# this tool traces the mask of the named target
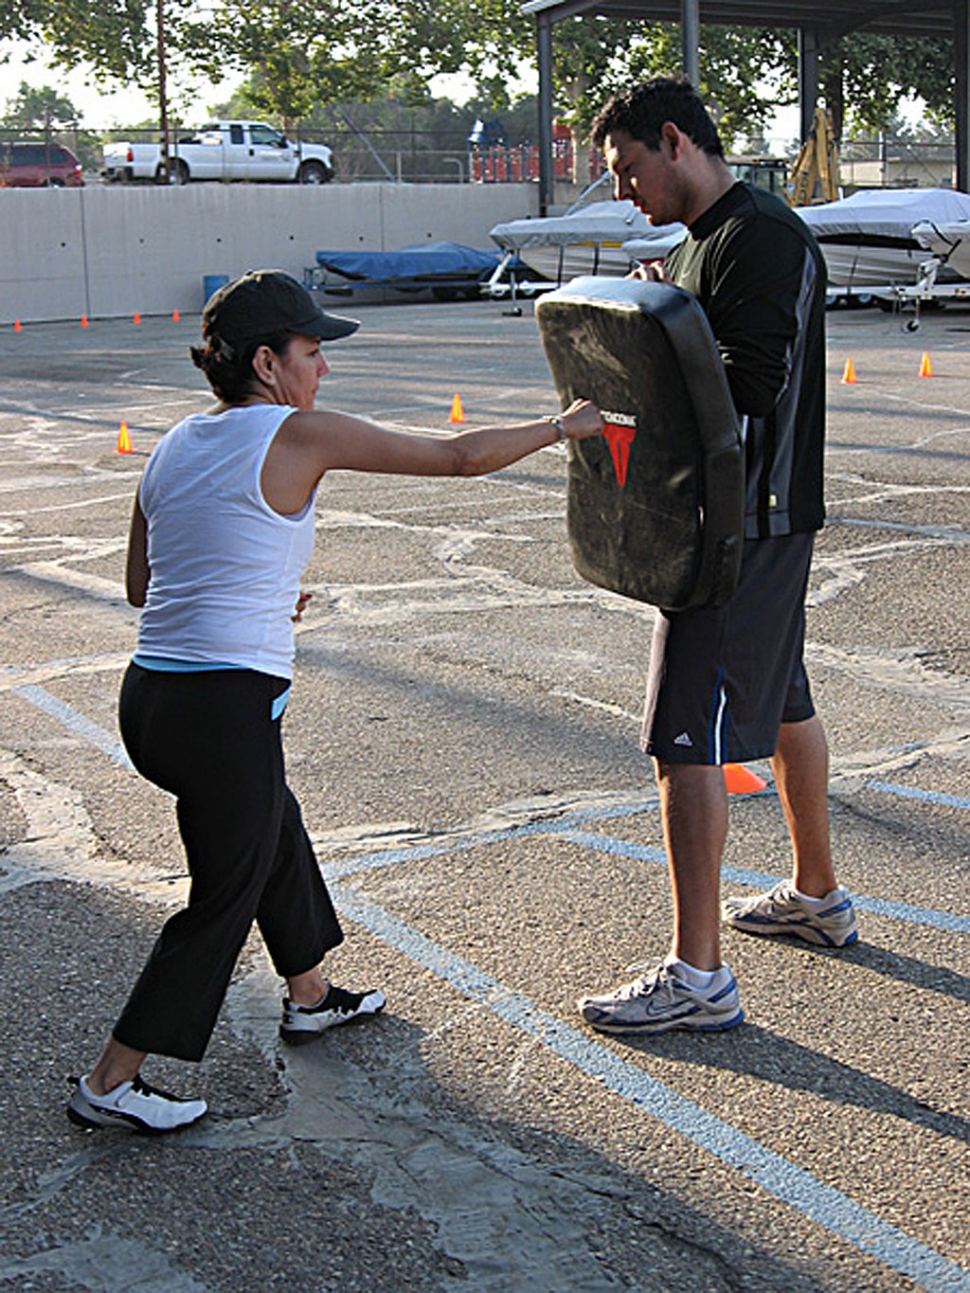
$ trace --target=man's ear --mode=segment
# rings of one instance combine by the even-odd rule
[[[685,136],[673,122],[667,121],[662,124],[660,132],[660,141],[661,151],[665,153],[670,160],[676,160],[682,153]]]

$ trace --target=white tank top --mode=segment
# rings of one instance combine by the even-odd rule
[[[140,656],[248,668],[278,677],[291,678],[294,649],[292,623],[301,577],[312,552],[314,537],[313,498],[298,515],[284,516],[273,511],[262,495],[259,480],[264,458],[281,423],[296,410],[287,406],[259,404],[208,415],[192,415],[172,428],[154,448],[139,486],[139,500],[147,521],[150,582],[139,628],[137,652]]]

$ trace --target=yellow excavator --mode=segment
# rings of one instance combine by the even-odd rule
[[[802,146],[789,175],[786,185],[786,196],[790,207],[800,207],[837,200],[839,196],[839,161],[838,150],[833,134],[831,118],[824,108],[816,106],[810,137]]]

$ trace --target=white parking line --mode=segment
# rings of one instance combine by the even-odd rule
[[[969,1293],[970,1272],[905,1234],[850,1198],[691,1101],[535,1005],[528,998],[506,988],[468,962],[430,940],[355,891],[337,883],[332,892],[340,912],[483,1007],[536,1040],[560,1058],[730,1166],[809,1219],[933,1293]]]

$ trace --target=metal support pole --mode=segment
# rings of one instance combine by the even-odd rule
[[[699,0],[681,0],[681,29],[682,63],[683,70],[696,88],[699,84],[699,53],[700,35]]]
[[[967,0],[953,0],[955,105],[956,188],[963,192],[970,192],[970,7]]]
[[[157,46],[161,157],[164,179],[166,183],[171,182],[172,175],[171,160],[169,148],[170,132],[169,127],[166,76],[166,54],[164,0],[157,0]]]
[[[818,73],[819,59],[819,44],[817,31],[813,28],[799,28],[797,45],[798,59],[798,82],[800,125],[799,143],[805,144],[811,136],[814,123],[814,112],[818,97],[819,83]]]
[[[538,69],[539,78],[538,97],[539,194],[539,216],[546,216],[553,202],[553,167],[552,144],[553,90],[552,23],[546,10],[536,13]]]

